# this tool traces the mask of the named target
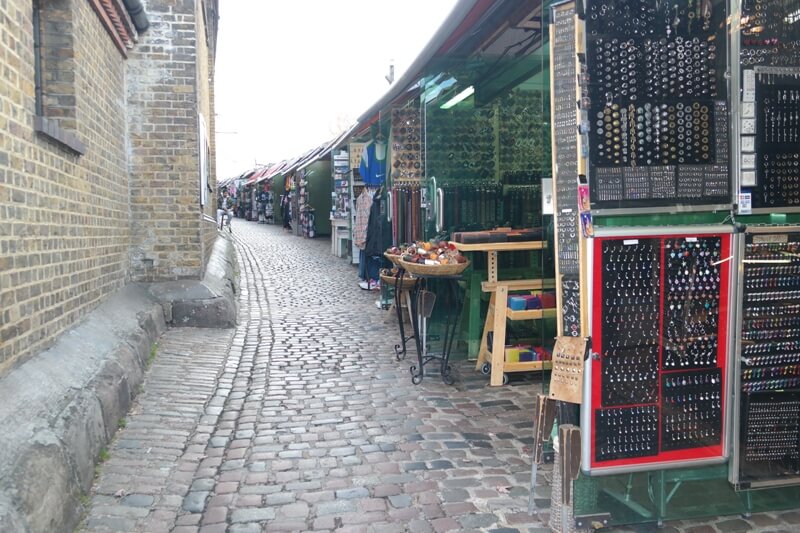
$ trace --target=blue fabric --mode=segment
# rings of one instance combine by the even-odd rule
[[[361,178],[367,187],[378,187],[384,184],[387,174],[387,163],[388,147],[384,144],[382,145],[383,159],[378,159],[376,152],[377,147],[375,142],[369,142],[362,153],[359,171]]]
[[[369,256],[362,250],[359,251],[359,278],[362,280],[378,280],[381,261],[381,256]]]

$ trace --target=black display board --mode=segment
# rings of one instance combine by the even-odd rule
[[[781,69],[763,72],[756,69],[755,79],[756,145],[756,167],[757,185],[752,191],[753,208],[800,207],[800,68],[795,74],[779,73]]]
[[[561,301],[561,318],[560,329],[563,336],[577,337],[581,335],[580,236],[580,226],[578,206],[578,112],[579,90],[577,77],[578,65],[576,42],[576,11],[574,2],[566,2],[552,7],[553,35],[551,46],[552,86],[552,107],[553,123],[552,134],[554,166],[553,171],[555,195],[554,223],[556,232],[558,272],[560,279],[558,288]]]
[[[784,208],[800,210],[800,189],[796,182],[800,177],[800,167],[795,165],[800,157],[799,119],[800,107],[800,3],[796,0],[741,0],[741,30],[739,34],[742,124],[741,128],[742,140],[742,192],[752,194],[752,209],[771,210]]]
[[[800,485],[800,339],[800,237],[800,232],[777,232],[770,233],[747,234],[745,240],[740,338],[740,362],[739,389],[740,403],[738,451],[738,485],[742,488],[774,484],[785,484],[790,481]]]
[[[553,82],[553,135],[555,167],[554,171],[556,235],[558,243],[558,261],[560,274],[577,277],[579,273],[578,198],[578,146],[577,141],[578,101],[575,17],[576,13],[574,3],[568,3],[553,8],[554,39],[551,59]]]
[[[586,12],[587,63],[590,103],[585,125],[589,133],[591,203],[593,209],[627,209],[680,206],[718,206],[732,203],[728,155],[728,111],[725,73],[726,67],[726,9],[724,1],[646,0],[588,0]]]

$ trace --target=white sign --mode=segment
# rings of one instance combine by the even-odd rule
[[[738,209],[738,213],[744,215],[751,214],[752,210],[752,197],[751,193],[739,193]]]

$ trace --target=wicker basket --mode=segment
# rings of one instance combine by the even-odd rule
[[[407,262],[401,259],[400,262],[400,267],[413,274],[425,276],[453,276],[461,273],[470,265],[470,261],[466,261],[465,263],[458,263],[443,265],[427,265]]]
[[[396,266],[400,266],[399,264],[401,257],[400,255],[390,254],[388,252],[384,252],[384,256],[391,262]]]
[[[397,287],[398,283],[398,278],[387,269],[383,269],[380,273],[380,278],[382,283],[392,287]],[[408,273],[405,273],[399,284],[402,290],[413,288],[419,280],[419,278],[410,277]]]

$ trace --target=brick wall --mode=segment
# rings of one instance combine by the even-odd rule
[[[145,7],[151,26],[125,60],[88,0],[40,0],[43,68],[41,118],[37,114],[32,0],[0,0],[0,253],[0,375],[25,358],[44,349],[109,295],[132,280],[151,281],[201,277],[216,234],[214,223],[205,219],[215,214],[213,196],[203,211],[199,201],[198,110],[206,117],[212,156],[210,171],[214,188],[213,49],[206,41],[200,0],[146,0]]]
[[[194,0],[150,0],[144,3],[151,26],[128,57],[128,98],[131,187],[132,239],[130,256],[132,280],[141,281],[199,278],[203,272],[202,214],[199,203],[198,130],[197,90],[196,17]]]
[[[73,86],[74,96],[53,91],[48,101],[50,105],[73,104],[74,122],[70,124],[87,149],[80,157],[34,132],[35,102],[34,53],[31,0],[6,0],[0,3],[0,68],[0,231],[0,374],[16,362],[48,346],[60,334],[98,304],[107,295],[125,284],[128,267],[129,224],[128,187],[125,152],[124,61],[86,0],[58,0],[55,4],[68,11],[72,19],[63,23],[74,31],[74,81],[68,73],[58,74]]]

